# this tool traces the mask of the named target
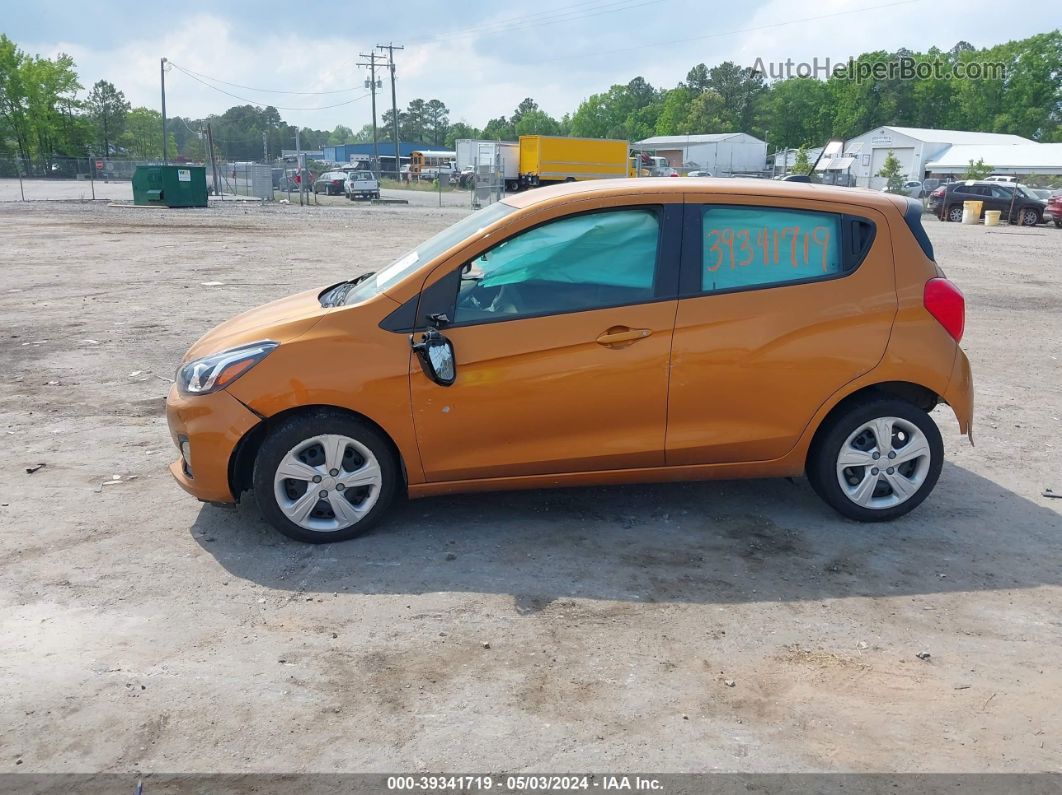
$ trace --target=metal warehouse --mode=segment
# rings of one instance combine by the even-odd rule
[[[900,163],[902,174],[911,179],[922,180],[930,175],[929,164],[936,161],[952,147],[962,146],[969,159],[976,161],[987,148],[997,151],[1018,145],[1039,145],[1029,139],[1009,134],[887,126],[881,126],[847,141],[844,150],[844,156],[854,158],[849,169],[857,186],[879,189],[885,185],[885,179],[877,176],[891,151]],[[995,166],[986,155],[985,163]]]
[[[634,143],[634,148],[650,152],[667,158],[671,167],[706,170],[717,176],[747,173],[760,173],[766,169],[767,143],[747,133],[733,132],[695,135],[665,136],[655,136]]]
[[[1031,174],[1062,175],[1062,143],[1032,143],[1011,145],[957,145],[949,147],[945,152],[926,164],[925,169],[932,177],[945,177],[964,174],[971,161],[983,160],[984,164],[991,167],[993,174],[1005,174],[1026,175]]]

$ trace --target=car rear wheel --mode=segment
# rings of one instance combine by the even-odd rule
[[[948,221],[955,222],[962,222],[963,209],[961,205],[952,205],[947,209],[946,216]]]
[[[1020,216],[1020,221],[1021,225],[1034,226],[1039,223],[1039,215],[1034,209],[1026,208],[1021,211]]]
[[[257,454],[253,474],[255,498],[264,518],[285,536],[308,543],[325,543],[350,539],[364,532],[379,520],[391,501],[398,485],[399,469],[390,446],[378,431],[353,417],[337,411],[321,410],[284,420],[265,438]]]
[[[830,419],[817,436],[808,458],[807,473],[811,485],[821,498],[842,515],[863,522],[887,521],[903,515],[917,507],[930,493],[938,480],[943,460],[943,444],[938,428],[927,412],[903,400],[882,398],[854,403]]]
[[[1056,218],[1054,220],[1054,225],[1058,228],[1062,228],[1062,219]]]

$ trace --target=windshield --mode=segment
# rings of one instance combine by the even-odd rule
[[[341,304],[349,305],[361,302],[396,284],[419,267],[460,242],[476,234],[486,227],[513,212],[515,208],[502,202],[496,202],[468,216],[433,236],[389,265],[369,279],[359,284],[347,294]]]

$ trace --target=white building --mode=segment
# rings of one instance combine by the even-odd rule
[[[967,147],[967,152],[988,147],[998,148],[1019,145],[1039,145],[1029,139],[1015,135],[1007,134],[885,126],[881,126],[847,141],[844,148],[844,156],[854,158],[850,170],[857,186],[879,188],[884,187],[885,179],[876,176],[891,151],[901,164],[901,171],[907,178],[921,180],[929,176],[928,164],[935,162],[951,148],[957,146]],[[985,157],[985,164],[991,163]]]
[[[704,170],[710,171],[714,176],[726,176],[736,173],[763,172],[766,167],[767,145],[765,141],[744,133],[717,133],[712,134],[669,136],[655,136],[634,143],[633,148],[667,158],[671,167]]]
[[[959,144],[950,147],[925,165],[925,169],[931,176],[943,178],[959,175],[966,171],[971,161],[983,160],[984,165],[991,167],[991,174],[1015,174],[1020,175],[1037,174],[1062,175],[1062,143],[1031,143],[1008,145],[985,145]]]

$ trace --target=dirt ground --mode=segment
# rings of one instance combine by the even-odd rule
[[[976,447],[960,436],[949,409],[937,409],[949,456],[935,494],[913,514],[887,526],[865,526],[839,519],[799,480],[723,482],[465,496],[406,502],[370,536],[319,548],[288,541],[262,524],[251,504],[230,508],[201,505],[173,484],[165,467],[174,455],[163,415],[163,396],[183,351],[211,325],[267,300],[378,267],[465,212],[459,208],[354,206],[341,200],[328,207],[232,205],[201,210],[118,209],[99,203],[0,203],[0,772],[481,771],[1056,771],[1061,768],[1062,502],[1040,496],[1047,486],[1062,492],[1062,230],[967,227],[926,220],[940,263],[968,296],[967,338],[977,386]]]

